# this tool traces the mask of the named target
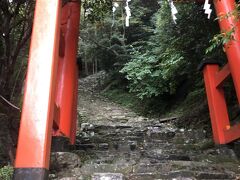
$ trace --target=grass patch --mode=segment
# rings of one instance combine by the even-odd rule
[[[144,112],[144,107],[142,106],[143,102],[133,94],[132,94],[121,89],[112,89],[103,93],[102,95],[106,97],[116,103],[117,103],[138,113],[140,113]]]
[[[170,98],[160,96],[142,100],[138,98],[135,94],[129,93],[126,89],[122,89],[118,87],[114,87],[101,94],[106,97],[110,100],[132,110],[137,113],[143,115],[150,117],[169,117],[173,116],[182,117],[187,117],[188,121],[193,119],[199,121],[199,109],[203,110],[202,109],[202,104],[204,104],[205,95],[204,93],[204,89],[200,89],[190,92],[187,97],[183,100],[176,100],[172,97],[168,97]],[[206,119],[206,113],[203,113],[201,119]],[[187,127],[192,122],[187,122]]]
[[[199,88],[191,91],[186,97],[178,98],[174,96],[170,96],[168,95],[164,96],[160,96],[149,98],[143,100],[139,99],[136,95],[127,91],[127,89],[124,89],[118,86],[119,87],[113,87],[101,94],[106,97],[110,100],[123,106],[130,109],[140,115],[147,116],[145,117],[153,118],[178,117],[178,121],[175,122],[178,127],[186,128],[199,129],[199,128],[203,129],[207,131],[209,138],[211,135],[211,126],[209,116],[208,108],[206,99],[205,88]]]
[[[136,113],[140,115],[146,116],[150,118],[153,117],[158,117],[170,111],[171,109],[168,107],[169,103],[159,97],[154,97],[142,100],[139,98],[133,93],[128,92],[126,89],[116,88],[112,88],[101,94],[106,97],[110,100],[127,108],[130,109]]]
[[[0,179],[3,180],[11,180],[12,179],[13,171],[13,167],[11,166],[5,166],[1,168],[0,169]]]

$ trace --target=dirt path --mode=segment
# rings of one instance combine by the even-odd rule
[[[83,121],[100,125],[116,125],[114,126],[120,125],[133,124],[138,125],[136,124],[143,121],[148,119],[146,118],[138,115],[132,111],[121,106],[96,93],[91,93],[93,92],[85,91],[80,85],[79,90],[79,103],[78,110],[79,114]],[[84,82],[80,82],[81,85]],[[140,123],[139,126],[141,125]]]

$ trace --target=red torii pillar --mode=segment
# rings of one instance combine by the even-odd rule
[[[48,179],[49,162],[50,158],[51,140],[53,134],[61,135],[70,139],[73,144],[75,139],[76,125],[77,89],[77,75],[76,58],[78,37],[80,13],[80,5],[77,0],[69,2],[62,7],[62,0],[37,0],[36,5],[34,19],[33,29],[30,48],[28,68],[25,89],[18,142],[13,180],[44,180]],[[66,106],[62,103],[67,103]]]
[[[228,60],[228,64],[226,64],[221,70],[216,62],[205,62],[202,66],[208,101],[213,133],[214,140],[216,144],[225,144],[237,139],[240,138],[240,124],[236,124],[233,126],[231,126],[229,118],[227,106],[224,94],[223,84],[226,79],[231,75],[235,88],[239,106],[240,102],[240,21],[239,17],[235,17],[231,13],[235,10],[236,6],[236,0],[213,0],[218,17],[222,17],[219,21],[220,28],[222,32],[229,32],[234,26],[234,31],[232,35],[232,39],[226,44],[224,46]]]
[[[53,136],[62,136],[66,137],[70,139],[71,144],[75,143],[76,128],[77,100],[78,71],[76,63],[76,59],[78,40],[79,24],[80,18],[79,14],[80,10],[80,6],[75,2],[68,2],[62,9],[61,35],[60,36],[60,56],[58,72],[58,80],[56,100],[56,105],[59,110],[59,114],[58,115],[59,119],[54,119],[54,129]]]

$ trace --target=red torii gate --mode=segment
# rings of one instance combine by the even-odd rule
[[[79,31],[80,15],[80,5],[78,0],[71,1],[63,6],[61,0],[37,0],[36,4],[33,28],[30,50],[27,76],[24,97],[16,159],[15,164],[15,170],[13,179],[24,180],[37,180],[48,179],[49,162],[52,136],[63,136],[69,139],[72,145],[75,143],[77,116],[77,97],[78,75],[76,61],[77,48]]]
[[[36,0],[36,4],[33,29],[30,48],[28,68],[24,97],[17,151],[14,174],[13,180],[44,180],[48,179],[48,174],[51,143],[52,136],[62,136],[68,138],[72,145],[75,141],[77,112],[77,89],[78,77],[76,61],[77,47],[80,17],[80,5],[78,0],[71,0],[62,7],[62,0]],[[228,75],[232,75],[239,103],[240,103],[240,20],[236,20],[232,15],[218,22],[222,31],[227,31],[231,29],[233,24],[235,26],[234,39],[229,42],[225,46],[226,52],[228,59],[228,64],[220,71],[218,65],[211,63],[205,63],[203,67],[205,81],[213,130],[214,139],[217,144],[224,144],[234,140],[240,137],[240,125],[230,126],[224,95],[221,85]],[[213,0],[218,17],[235,10],[235,0]],[[196,0],[199,2],[204,2],[204,0]]]

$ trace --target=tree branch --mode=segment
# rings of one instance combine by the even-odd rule
[[[14,110],[14,111],[21,112],[20,108],[16,106],[10,102],[2,96],[0,94],[0,104],[1,104],[5,106]]]
[[[19,54],[21,49],[22,49],[29,39],[31,35],[32,30],[32,26],[28,27],[27,33],[26,31],[22,39],[20,40],[15,49],[15,51],[13,55],[13,60],[12,65],[14,65],[16,61],[17,57]]]
[[[102,45],[94,40],[90,38],[91,41],[95,44],[100,47],[108,50],[112,52],[113,53],[115,54],[113,55],[119,56],[120,54],[116,51],[112,49],[109,47]]]

